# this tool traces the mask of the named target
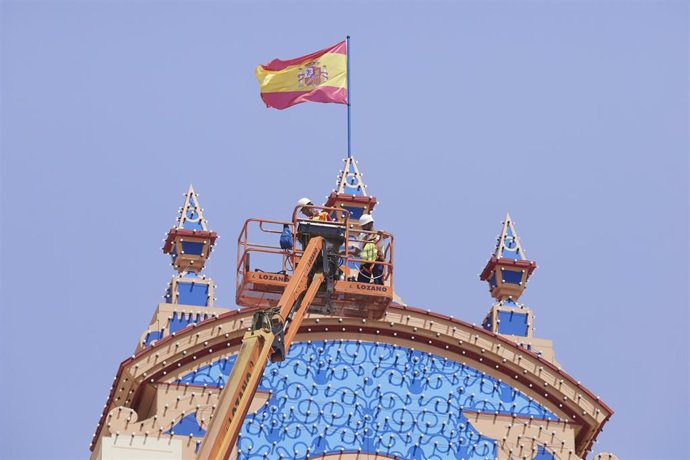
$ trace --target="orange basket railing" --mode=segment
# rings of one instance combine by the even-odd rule
[[[300,223],[317,223],[321,225],[343,226],[345,230],[345,241],[340,251],[338,264],[342,271],[342,278],[346,280],[354,280],[362,264],[372,264],[383,268],[380,276],[382,280],[374,279],[373,282],[392,286],[394,261],[394,239],[392,234],[379,230],[365,231],[350,224],[349,210],[319,206],[296,206],[292,214],[292,221],[286,221],[252,218],[246,220],[238,237],[237,263],[236,268],[237,277],[236,288],[240,290],[244,274],[250,271],[264,271],[256,265],[252,266],[252,255],[276,255],[281,257],[281,269],[278,273],[290,274],[298,263],[303,253],[303,248],[298,247],[298,230]],[[376,245],[382,257],[376,261],[365,260],[359,257],[366,244],[371,242]],[[284,225],[290,229],[292,236],[292,248],[283,250],[280,246],[278,235],[283,233]],[[318,215],[327,216],[326,221],[309,217],[301,217],[299,213],[303,208],[310,209]]]

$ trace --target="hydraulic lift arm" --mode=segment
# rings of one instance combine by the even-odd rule
[[[294,273],[283,293],[275,309],[256,312],[251,330],[245,334],[236,360],[225,387],[222,391],[218,405],[198,454],[198,459],[206,459],[223,460],[228,459],[235,444],[243,422],[252,401],[269,358],[273,361],[282,361],[301,324],[304,316],[325,278],[323,273],[315,273],[309,282],[310,275],[324,248],[324,238],[315,235],[310,240]]]

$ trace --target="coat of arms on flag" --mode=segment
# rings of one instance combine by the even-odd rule
[[[318,61],[313,61],[307,64],[303,68],[299,67],[298,80],[298,87],[305,87],[317,86],[328,81],[328,73],[326,65],[321,66]]]

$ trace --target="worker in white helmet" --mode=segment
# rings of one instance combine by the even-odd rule
[[[314,206],[313,202],[308,198],[304,197],[297,201],[297,206],[301,206],[300,212],[304,215],[312,220],[323,221],[330,221],[332,220],[328,212],[323,210],[319,211],[308,206]]]
[[[313,202],[307,197],[302,197],[304,198],[299,199],[296,206],[300,208],[301,215],[302,214],[313,221],[320,221],[331,222],[332,219],[328,211],[323,210],[319,211],[318,208],[314,208]],[[303,250],[307,245],[307,241],[302,237],[298,234],[299,240],[303,247]]]
[[[363,246],[360,252],[359,256],[362,261],[360,265],[357,281],[363,283],[383,284],[383,265],[376,262],[382,262],[384,259],[383,254],[378,244],[381,237],[381,232],[376,233],[365,233],[363,239]],[[362,230],[369,232],[373,232],[374,218],[369,214],[364,214],[359,218],[359,223]]]
[[[372,218],[374,217],[369,214],[364,214],[360,217],[359,222],[359,224],[362,230],[369,231],[373,230],[374,219]]]

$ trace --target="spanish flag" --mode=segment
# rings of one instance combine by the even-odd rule
[[[347,73],[347,45],[345,40],[332,46],[305,56],[287,60],[275,59],[267,64],[258,66],[255,71],[260,87],[260,94],[267,107],[272,107],[281,110],[305,102],[315,102],[348,104]]]

